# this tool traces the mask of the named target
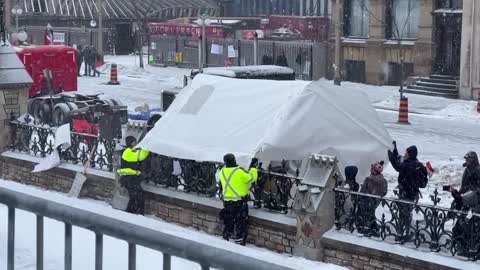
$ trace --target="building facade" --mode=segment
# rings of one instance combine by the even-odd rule
[[[222,0],[223,7],[224,16],[237,17],[242,17],[266,15],[278,15],[311,16],[329,16],[331,9],[331,0]]]
[[[404,77],[413,76],[428,76],[434,74],[441,74],[455,77],[459,76],[460,66],[461,0],[439,0],[435,1],[429,0],[344,0],[342,5],[343,33],[342,47],[343,65],[343,76],[345,80],[381,85],[385,84],[394,85],[400,84],[401,78],[401,63],[404,62]],[[339,25],[338,21],[333,25]]]
[[[465,99],[477,99],[480,93],[480,1],[476,0],[463,0],[463,13],[461,55],[460,95],[460,98]]]

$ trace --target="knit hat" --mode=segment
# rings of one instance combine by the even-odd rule
[[[348,166],[346,167],[345,168],[345,175],[346,179],[355,179],[356,176],[358,172],[358,168],[355,166]]]
[[[418,155],[418,150],[416,146],[414,145],[409,147],[408,146],[407,150],[406,150],[408,154],[410,159],[416,159]]]
[[[125,140],[127,147],[132,147],[132,145],[136,140],[137,139],[133,136],[127,136],[125,139]]]
[[[227,168],[228,167],[236,167],[237,165],[235,156],[233,154],[229,153],[224,156],[224,162]]]
[[[375,163],[371,165],[371,174],[376,175],[378,175],[382,173],[384,168],[384,161],[380,161],[380,162]]]

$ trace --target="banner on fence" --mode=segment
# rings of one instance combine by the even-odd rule
[[[238,54],[233,45],[229,45],[228,48],[228,58],[236,58]]]
[[[223,53],[223,46],[218,44],[212,44],[211,47],[211,54],[222,55]]]
[[[66,43],[65,42],[65,33],[54,32],[53,35],[53,43],[62,44]]]

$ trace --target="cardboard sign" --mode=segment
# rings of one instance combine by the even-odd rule
[[[237,49],[236,51],[233,45],[229,45],[228,48],[228,58],[236,58],[237,56]]]
[[[56,43],[60,43],[64,44],[65,42],[65,33],[54,32],[53,35],[53,42]]]

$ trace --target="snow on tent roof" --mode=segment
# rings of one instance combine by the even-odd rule
[[[294,75],[294,71],[288,67],[284,67],[272,65],[260,65],[258,66],[250,66],[228,67],[223,67],[205,68],[202,73],[206,74],[227,77],[233,78],[244,77],[262,77],[276,75]]]
[[[164,116],[138,145],[155,153],[176,158],[200,161],[223,162],[223,156],[227,153],[235,153],[239,165],[246,167],[254,156],[265,162],[276,160],[304,160],[312,154],[326,154],[336,156],[340,162],[339,166],[354,165],[360,168],[359,177],[367,176],[372,162],[386,159],[386,152],[391,143],[391,139],[367,97],[360,91],[349,91],[327,82],[244,80],[200,74],[194,78],[191,84],[182,90]]]

